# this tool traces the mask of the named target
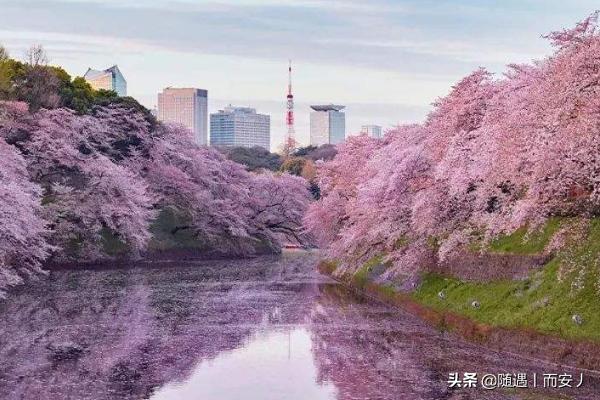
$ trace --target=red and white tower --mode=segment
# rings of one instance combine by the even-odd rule
[[[288,71],[289,75],[288,86],[286,119],[287,131],[286,139],[284,145],[287,152],[290,152],[294,150],[296,146],[295,136],[294,121],[294,103],[292,91],[292,72],[291,61],[290,59]]]

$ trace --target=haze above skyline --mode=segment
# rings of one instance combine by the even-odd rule
[[[387,128],[395,124],[422,121],[435,98],[445,95],[455,82],[480,65],[500,74],[507,63],[521,63],[541,58],[550,53],[548,42],[540,35],[573,25],[591,13],[598,6],[591,1],[566,2],[533,0],[492,2],[470,1],[395,1],[375,0],[367,3],[353,0],[227,1],[104,0],[80,1],[74,0],[22,1],[0,0],[0,41],[15,58],[21,58],[28,47],[39,42],[46,48],[52,64],[61,65],[73,76],[83,75],[88,67],[102,69],[117,63],[128,82],[128,93],[150,108],[155,107],[157,93],[165,87],[197,87],[209,90],[209,113],[229,104],[254,107],[258,112],[271,114],[272,150],[282,142],[285,132],[285,100],[287,81],[287,59],[293,59],[297,139],[308,145],[309,104],[334,103],[347,105],[347,133],[357,132],[362,124],[377,124]]]

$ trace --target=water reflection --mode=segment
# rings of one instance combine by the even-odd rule
[[[445,382],[449,371],[498,372],[555,372],[556,368],[505,356],[459,342],[430,328],[413,318],[379,304],[358,299],[338,285],[314,273],[314,256],[297,255],[280,258],[207,262],[177,262],[136,266],[127,270],[57,271],[46,281],[25,288],[0,306],[0,399],[215,399],[527,399],[534,392],[494,391],[449,391]],[[594,399],[600,391],[598,379],[590,376],[582,390],[570,392],[567,398]],[[534,398],[559,398],[550,392]]]
[[[225,400],[254,399],[272,400],[291,399],[336,399],[336,388],[328,382],[317,384],[317,370],[314,365],[311,350],[311,336],[309,331],[303,328],[298,328],[286,331],[268,331],[257,334],[244,346],[236,350],[223,353],[213,360],[201,362],[194,372],[186,381],[170,383],[156,393],[151,399],[158,400],[185,399],[221,399]]]

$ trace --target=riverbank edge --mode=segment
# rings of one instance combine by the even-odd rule
[[[369,281],[356,284],[353,275],[335,276],[330,263],[323,260],[316,266],[319,272],[332,278],[354,292],[401,309],[415,316],[441,331],[448,331],[465,340],[497,351],[514,354],[520,357],[540,360],[550,363],[590,370],[600,374],[600,342],[585,340],[568,339],[540,332],[533,329],[519,329],[496,326],[479,322],[468,317],[451,311],[439,311],[414,299],[410,294],[395,291],[386,286]]]
[[[139,258],[123,257],[119,256],[115,257],[86,262],[79,261],[67,262],[60,262],[50,261],[45,263],[42,268],[47,271],[60,270],[93,269],[118,268],[126,268],[133,261],[140,265],[159,263],[167,263],[173,260],[188,262],[197,261],[204,261],[230,259],[250,259],[265,256],[278,256],[282,253],[283,249],[279,251],[259,251],[249,254],[242,254],[226,253],[215,251],[200,251],[196,249],[184,248],[174,249],[148,251],[141,254]]]

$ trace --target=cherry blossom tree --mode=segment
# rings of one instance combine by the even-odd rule
[[[423,125],[398,127],[390,132],[382,143],[374,147],[369,142],[349,141],[332,161],[320,165],[317,177],[323,188],[323,198],[311,206],[305,224],[331,255],[355,266],[376,255],[387,254],[397,270],[416,269],[428,264],[431,254],[425,249],[432,248],[441,262],[454,252],[462,249],[475,239],[489,240],[495,236],[525,226],[534,229],[552,215],[588,217],[600,214],[600,128],[600,34],[597,29],[597,11],[573,28],[548,34],[556,50],[550,57],[527,65],[510,65],[503,77],[494,77],[484,69],[478,69],[458,82],[447,95],[434,103],[434,108]]]
[[[302,219],[311,198],[305,178],[270,173],[258,174],[247,171],[244,166],[228,160],[215,149],[195,145],[190,131],[182,127],[159,124],[134,104],[115,102],[93,107],[88,114],[82,115],[64,108],[31,112],[26,103],[0,101],[0,297],[12,285],[41,270],[42,262],[49,257],[56,262],[87,262],[103,260],[116,255],[136,258],[142,255],[152,237],[151,227],[161,213],[167,210],[178,215],[183,223],[172,229],[189,231],[206,249],[226,254],[246,255],[265,250],[278,252],[286,241],[305,245],[309,239],[303,232]]]
[[[24,279],[41,272],[41,263],[48,255],[51,248],[46,242],[46,224],[42,216],[41,197],[42,191],[40,187],[29,180],[25,161],[19,154],[17,150],[0,138],[0,298],[4,297],[6,290],[11,286],[22,283]]]
[[[29,136],[21,145],[25,152],[31,179],[44,187],[44,214],[52,231],[51,243],[63,249],[55,254],[57,260],[95,260],[106,256],[106,239],[114,236],[125,244],[134,256],[143,250],[150,237],[148,230],[150,222],[155,216],[152,199],[146,192],[146,183],[125,167],[114,163],[109,157],[114,157],[113,149],[117,132],[99,118],[78,115],[64,109],[38,111],[28,128]]]
[[[304,220],[308,230],[320,246],[330,249],[332,255],[342,256],[345,250],[341,238],[349,227],[351,214],[358,209],[357,200],[357,192],[360,183],[366,180],[365,161],[381,146],[382,142],[366,135],[352,136],[337,147],[338,153],[330,162],[317,162],[317,182],[321,190],[321,199],[310,208]]]
[[[301,245],[306,244],[311,240],[303,234],[303,219],[309,204],[311,197],[308,190],[308,182],[303,178],[287,174],[275,175],[271,173],[265,173],[253,177],[250,186],[250,197],[248,218],[250,236],[259,240],[275,250],[279,249],[284,242],[291,242]]]
[[[241,254],[252,253],[255,242],[260,241],[268,247],[279,249],[283,237],[287,240],[297,240],[300,236],[302,215],[309,201],[305,179],[288,177],[287,173],[279,176],[268,173],[257,175],[249,172],[241,165],[225,159],[221,153],[214,149],[195,145],[189,132],[182,127],[165,125],[158,128],[147,158],[137,157],[137,168],[157,199],[157,207],[161,209],[169,208],[187,222],[175,228],[192,232],[194,236],[221,252]]]
[[[195,145],[188,130],[178,126],[162,126],[150,150],[149,158],[140,160],[140,174],[145,178],[158,201],[158,208],[169,208],[182,217],[187,222],[175,229],[188,230],[199,239],[224,251],[232,250],[237,244],[236,237],[248,237],[247,222],[244,218],[244,204],[248,202],[249,194],[247,184],[249,180],[249,173],[240,165],[227,160],[216,150]]]

